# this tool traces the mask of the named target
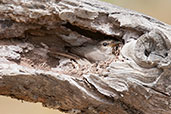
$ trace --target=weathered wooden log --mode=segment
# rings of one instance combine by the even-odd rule
[[[122,114],[171,114],[171,26],[145,15],[126,9],[121,8],[113,5],[95,0],[19,0],[15,1],[7,0],[0,0],[0,59],[0,95],[4,95],[23,100],[33,102],[41,102],[46,107],[57,109],[70,113],[80,113],[97,114],[101,113]]]

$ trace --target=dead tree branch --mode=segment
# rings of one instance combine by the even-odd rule
[[[0,0],[0,77],[0,94],[3,95],[32,102],[41,102],[44,106],[56,109],[70,113],[78,113],[97,114],[101,113],[122,114],[171,114],[171,26],[145,15],[126,9],[121,8],[110,4],[94,0],[17,0]]]

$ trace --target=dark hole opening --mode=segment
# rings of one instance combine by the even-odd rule
[[[144,54],[148,57],[150,54],[152,52],[145,49]]]
[[[165,55],[166,58],[168,55],[168,53],[163,54]]]

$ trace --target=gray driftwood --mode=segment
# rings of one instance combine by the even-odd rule
[[[27,101],[34,102],[41,102],[46,107],[57,109],[68,113],[107,114],[171,114],[171,26],[145,15],[126,9],[121,8],[110,4],[94,0],[0,0],[0,88],[0,94]],[[104,52],[95,53],[99,49],[98,45],[99,41],[103,41],[108,39],[123,43],[118,55],[114,57],[113,55]],[[97,57],[108,57],[101,60],[96,61]],[[78,52],[76,48],[81,49],[82,53]],[[93,60],[93,62],[88,59],[88,56]],[[92,52],[95,55],[87,55]],[[75,49],[75,53],[71,50]]]

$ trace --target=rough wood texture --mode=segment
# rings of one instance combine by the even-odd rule
[[[32,102],[41,102],[44,106],[56,109],[70,113],[106,114],[110,113],[115,114],[171,114],[171,26],[145,15],[102,2],[94,0],[5,0],[0,0],[0,78],[0,94],[3,95]]]

